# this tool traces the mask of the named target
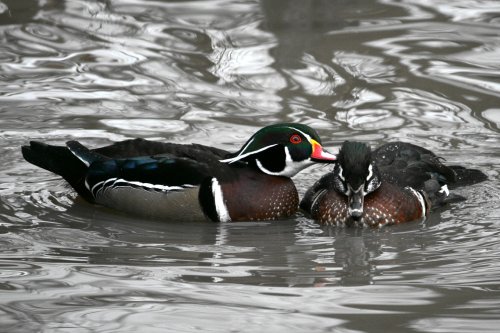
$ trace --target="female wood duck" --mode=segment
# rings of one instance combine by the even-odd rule
[[[447,166],[441,163],[441,159],[428,150],[411,144],[399,142],[383,145],[372,153],[370,147],[362,143],[345,141],[338,155],[338,162],[331,173],[325,175],[307,191],[300,207],[310,214],[315,219],[324,224],[381,226],[416,220],[425,217],[433,206],[437,206],[462,198],[449,193],[448,184],[457,186],[474,183],[485,180],[487,176],[478,170],[468,169],[458,166]]]
[[[22,146],[23,157],[29,162],[60,175],[86,200],[126,212],[158,219],[171,220],[210,220],[214,221],[271,220],[292,216],[298,209],[298,193],[290,177],[316,162],[333,163],[337,157],[323,150],[319,136],[311,127],[299,124],[286,123],[268,126],[255,133],[238,152],[232,154],[220,149],[197,144],[188,145],[156,142],[141,139],[129,140],[93,150],[88,149],[76,141],[68,141],[65,147],[48,145],[38,142],[30,142],[30,146]]]

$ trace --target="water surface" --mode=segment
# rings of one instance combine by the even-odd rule
[[[1,332],[352,332],[497,332],[500,325],[500,201],[499,150],[500,106],[500,7],[497,1],[356,0],[166,1],[65,1],[1,0],[0,5],[0,316]],[[19,147],[34,139],[58,145],[76,138],[91,148],[134,137],[180,142],[199,142],[235,151],[254,131],[272,122],[300,122],[316,127],[326,146],[336,147],[345,139],[361,140],[374,146],[399,139],[428,147],[452,163],[482,169],[490,178],[487,182],[457,191],[468,200],[434,212],[426,221],[374,230],[321,227],[301,214],[286,221],[236,224],[162,223],[129,217],[82,201],[58,177],[24,162]],[[301,194],[329,168],[313,167],[294,178]]]

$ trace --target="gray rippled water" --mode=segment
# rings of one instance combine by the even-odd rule
[[[500,193],[500,136],[500,7],[497,0],[351,0],[222,0],[176,1],[0,0],[0,332],[277,332],[497,332],[500,325]],[[480,169],[490,176],[487,182],[458,190],[467,200],[434,212],[426,221],[374,230],[321,227],[303,215],[277,222],[220,224],[162,223],[133,218],[82,201],[58,177],[24,162],[19,147],[32,139],[57,144],[76,138],[91,148],[132,137],[208,144],[234,151],[259,127],[286,120],[315,126],[327,146],[337,146],[346,139],[362,140],[374,146],[399,139],[428,147],[452,163]],[[308,169],[295,178],[300,194],[329,169],[321,166]]]

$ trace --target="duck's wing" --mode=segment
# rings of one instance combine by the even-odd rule
[[[329,172],[324,175],[309,188],[304,195],[304,196],[299,205],[302,210],[310,214],[312,213],[313,208],[321,197],[328,191],[334,191],[333,184],[333,180],[334,176],[333,172]]]
[[[165,154],[148,157],[140,157],[124,159],[118,159],[102,160],[94,162],[90,165],[85,178],[85,185],[95,199],[98,199],[99,195],[105,191],[119,187],[141,188],[147,191],[158,191],[162,192],[179,191],[185,189],[199,186],[202,182],[214,172],[215,166],[185,158]]]
[[[113,188],[122,187],[142,188],[147,191],[177,191],[187,188],[199,186],[204,179],[210,176],[219,174],[225,165],[220,162],[210,153],[199,152],[194,158],[184,157],[171,154],[162,154],[150,156],[123,158],[117,159],[102,155],[93,150],[88,149],[76,141],[67,142],[68,149],[83,163],[88,167],[86,171],[84,184],[94,199],[98,198],[99,194]]]
[[[425,182],[431,179],[435,179],[441,184],[453,184],[456,180],[456,174],[454,170],[443,163],[444,159],[437,156],[431,151],[413,144],[401,142],[394,142],[392,143],[384,144],[373,152],[372,156],[379,169],[384,181],[396,184],[402,187],[409,186],[416,189],[423,189]]]

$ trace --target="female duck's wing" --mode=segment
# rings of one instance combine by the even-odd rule
[[[318,202],[325,193],[329,191],[334,191],[333,182],[334,176],[333,172],[329,172],[325,174],[308,189],[304,195],[304,196],[300,203],[300,208],[311,215],[313,209]]]
[[[418,189],[423,189],[425,182],[431,179],[435,180],[442,184],[447,184],[455,182],[456,175],[453,169],[442,163],[443,159],[437,156],[429,150],[409,143],[399,142],[395,142],[382,145],[371,154],[374,160],[381,173],[383,180],[403,187],[408,186]]]
[[[442,185],[446,185],[452,188],[474,184],[487,180],[488,176],[479,170],[466,168],[458,165],[446,165],[443,163],[444,159],[436,155],[429,150],[409,143],[399,142],[394,142],[383,145],[373,152],[373,156],[383,176],[387,181],[395,183],[401,186],[411,186],[415,188],[423,188],[424,182],[431,179],[438,182]]]

